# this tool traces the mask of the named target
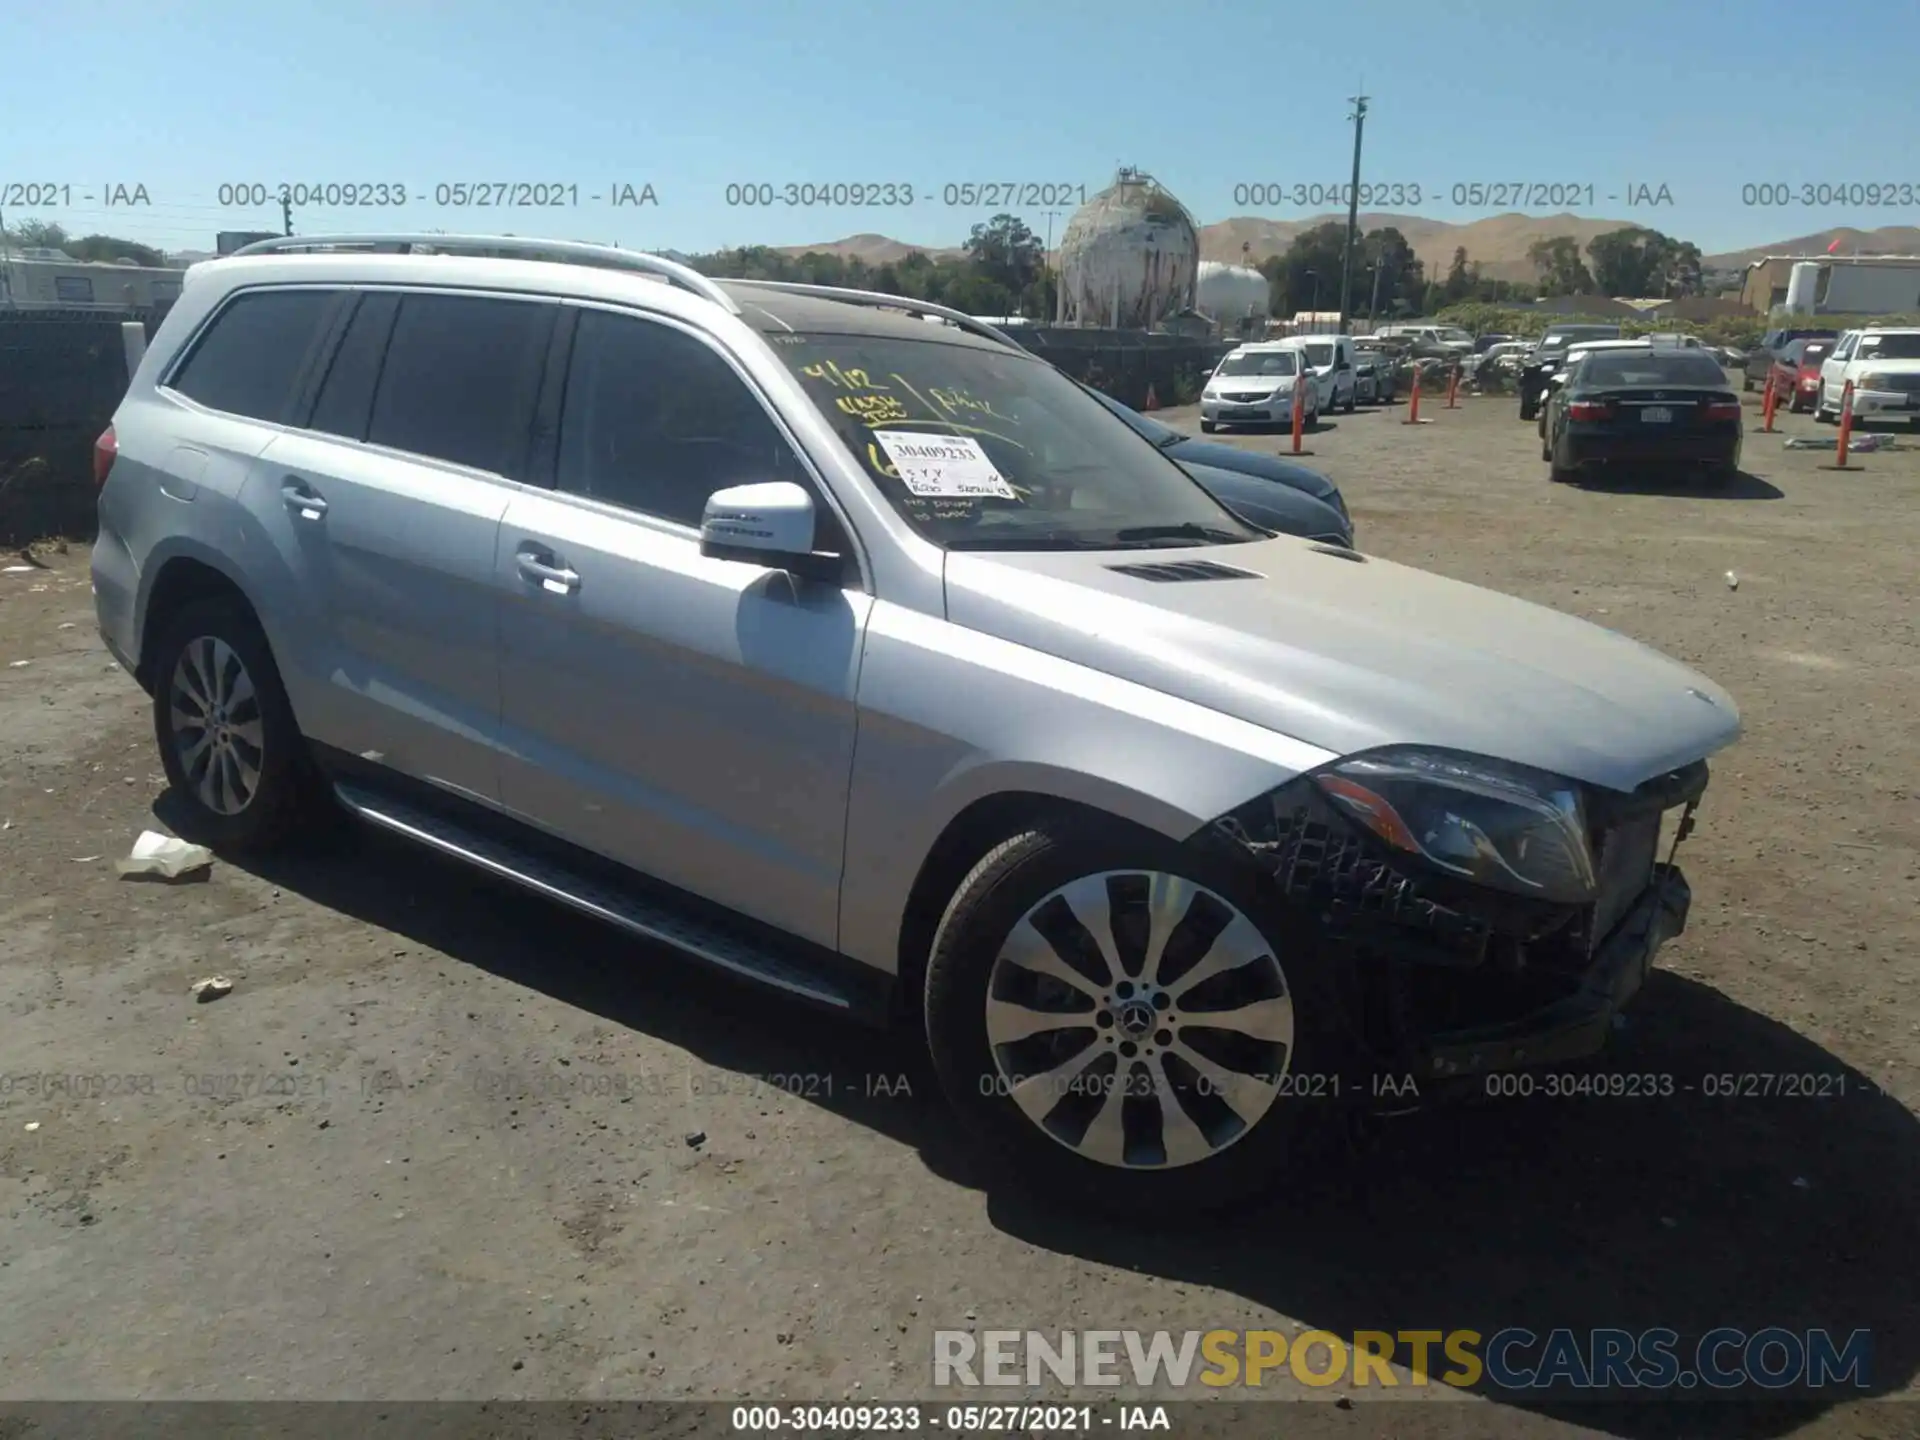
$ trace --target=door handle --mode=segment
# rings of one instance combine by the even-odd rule
[[[578,573],[566,567],[549,554],[523,549],[516,556],[518,571],[524,579],[551,593],[564,594],[574,593],[580,588],[581,578]]]
[[[282,485],[283,502],[303,520],[318,521],[324,516],[328,507],[327,502],[304,482],[290,476]]]

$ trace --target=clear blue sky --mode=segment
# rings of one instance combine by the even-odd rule
[[[173,248],[211,249],[218,228],[278,228],[278,208],[221,208],[221,184],[388,182],[421,198],[402,210],[297,210],[296,229],[437,228],[552,235],[694,251],[741,243],[799,244],[871,230],[923,245],[956,244],[988,211],[943,205],[942,186],[973,181],[1105,186],[1120,163],[1153,172],[1206,223],[1246,212],[1295,219],[1336,207],[1235,204],[1237,184],[1340,185],[1350,169],[1349,94],[1370,92],[1364,180],[1423,187],[1422,204],[1374,206],[1464,222],[1498,210],[1452,204],[1454,184],[1514,181],[1593,185],[1596,200],[1563,208],[1650,224],[1714,252],[1843,225],[1920,224],[1920,206],[1744,205],[1741,185],[1903,182],[1920,193],[1920,94],[1897,58],[1878,81],[1854,77],[1884,43],[1903,55],[1912,25],[1832,27],[1802,0],[1615,0],[1600,8],[1564,0],[1345,0],[1310,7],[1295,0],[1108,0],[1104,3],[716,0],[695,3],[304,0],[101,1],[10,6],[0,107],[0,185],[71,185],[70,204],[7,207],[8,223],[29,215]],[[880,181],[919,191],[912,208],[729,207],[729,182],[826,184]],[[431,204],[436,184],[538,180],[578,185],[580,204],[564,210],[459,210]],[[653,185],[658,205],[618,209],[592,199],[614,184]],[[145,185],[151,206],[107,207],[107,185]],[[1629,207],[1629,186],[1667,187],[1672,205]],[[1048,228],[1043,206],[1015,206],[1038,233]],[[1830,69],[1841,89],[1824,91],[1806,79]]]

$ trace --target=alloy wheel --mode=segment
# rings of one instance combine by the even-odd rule
[[[182,771],[200,803],[216,814],[231,816],[244,811],[259,791],[264,757],[263,717],[254,683],[239,655],[220,638],[200,635],[182,648],[169,682],[169,712],[172,740]]]
[[[1286,1087],[1294,1046],[1294,1006],[1283,969],[1261,930],[1227,899],[1183,877],[1152,871],[1113,871],[1083,877],[1053,891],[1027,911],[1002,945],[987,986],[986,1033],[995,1068],[991,1083],[1054,1141],[1098,1164],[1126,1169],[1171,1169],[1204,1161],[1246,1136]]]

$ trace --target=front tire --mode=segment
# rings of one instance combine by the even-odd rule
[[[1215,433],[1218,427],[1216,422],[1202,419],[1201,424],[1201,428],[1203,432],[1208,434]]]
[[[1161,837],[1074,825],[1049,825],[1009,839],[983,858],[956,890],[937,931],[928,968],[925,1014],[933,1062],[943,1088],[967,1128],[1024,1183],[1047,1195],[1067,1191],[1089,1204],[1135,1216],[1224,1207],[1256,1194],[1339,1113],[1340,1021],[1310,918],[1263,905],[1248,878]]]
[[[262,850],[281,842],[315,806],[317,789],[306,750],[266,638],[252,612],[239,600],[215,598],[189,603],[167,621],[153,652],[153,712],[156,740],[169,784],[189,812],[191,827],[217,849]]]

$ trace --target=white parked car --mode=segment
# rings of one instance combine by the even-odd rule
[[[1292,423],[1294,396],[1304,374],[1310,376],[1301,353],[1286,341],[1248,343],[1229,353],[1206,383],[1201,400],[1202,432],[1213,433],[1222,425],[1268,425]],[[1309,378],[1305,386],[1303,423],[1310,424],[1318,419],[1321,397],[1319,387]]]
[[[1838,422],[1847,382],[1853,384],[1852,412],[1861,419],[1905,419],[1920,428],[1920,328],[1868,328],[1844,332],[1821,367],[1821,386],[1814,417],[1824,423]]]

